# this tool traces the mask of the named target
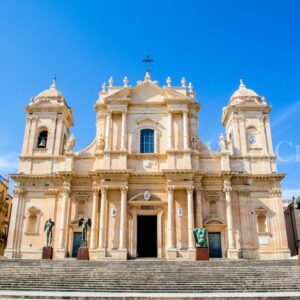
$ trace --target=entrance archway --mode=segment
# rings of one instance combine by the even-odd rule
[[[137,256],[138,258],[143,257],[157,257],[157,215],[140,215],[138,216],[137,217]]]
[[[226,224],[221,220],[217,218],[209,218],[211,219],[206,220],[203,225],[207,230],[208,234],[209,250],[209,256],[212,258],[219,258],[226,257],[226,236],[225,232]]]

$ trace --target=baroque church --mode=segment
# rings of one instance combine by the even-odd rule
[[[273,151],[269,115],[271,108],[266,99],[247,87],[242,81],[221,114],[224,133],[220,137],[220,151],[216,152],[204,145],[198,137],[198,113],[201,107],[192,86],[183,78],[180,86],[173,86],[169,77],[165,86],[161,86],[146,73],[144,79],[131,86],[125,76],[122,86],[115,86],[111,77],[107,87],[104,83],[94,106],[96,113],[96,132],[94,141],[86,148],[77,152],[73,151],[76,141],[70,130],[74,123],[72,110],[54,82],[50,87],[33,98],[25,109],[26,115],[25,134],[18,173],[11,176],[15,183],[9,236],[5,256],[9,258],[40,259],[46,242],[44,223],[50,218],[55,222],[53,237],[54,259],[76,257],[80,242],[79,220],[84,217],[91,218],[91,227],[88,231],[88,246],[91,260],[120,259],[154,257],[170,260],[195,260],[194,228],[206,228],[208,233],[209,251],[210,257],[258,259],[287,259],[290,255],[287,242],[282,204],[280,182],[285,175],[277,172],[275,155]]]

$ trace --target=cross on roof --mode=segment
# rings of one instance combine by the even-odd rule
[[[146,58],[145,58],[141,61],[144,62],[146,65],[146,69],[147,67],[146,72],[149,72],[150,74],[150,70],[149,68],[151,63],[155,61],[151,58],[149,57],[151,56],[147,55]]]

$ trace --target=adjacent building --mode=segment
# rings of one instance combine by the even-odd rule
[[[0,175],[0,256],[3,256],[5,247],[6,247],[8,234],[11,211],[12,198],[8,193],[9,185],[9,181]]]
[[[197,115],[201,107],[192,86],[183,78],[180,86],[173,86],[170,77],[162,87],[146,73],[144,79],[131,86],[125,76],[122,86],[115,86],[112,78],[102,88],[94,107],[96,114],[96,128],[95,137],[91,144],[82,150],[74,153],[75,137],[69,133],[74,122],[72,110],[61,92],[57,90],[55,80],[50,87],[32,99],[26,109],[26,121],[23,147],[20,157],[19,173],[11,175],[15,183],[9,239],[5,254],[9,258],[41,258],[42,248],[45,244],[44,223],[49,218],[55,221],[53,243],[55,260],[77,255],[80,242],[79,220],[83,217],[91,217],[92,223],[88,238],[91,260],[122,259],[141,257],[156,257],[171,260],[195,260],[194,227],[207,228],[209,243],[210,257],[261,259],[284,259],[290,256],[287,241],[281,196],[280,182],[284,176],[276,170],[276,158],[273,151],[269,115],[271,108],[264,97],[247,88],[242,81],[223,109],[222,120],[225,134],[220,136],[220,152],[213,151],[203,144],[198,134],[207,130]]]

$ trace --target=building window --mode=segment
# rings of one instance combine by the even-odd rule
[[[150,129],[142,129],[140,135],[140,153],[154,153],[154,130]]]
[[[266,220],[266,216],[264,215],[258,215],[257,218],[258,227],[258,231],[259,233],[263,233],[267,232]]]
[[[258,234],[269,234],[270,232],[269,220],[268,215],[268,210],[265,208],[261,207],[256,209],[255,209],[257,225],[257,230]]]
[[[44,130],[40,132],[38,138],[37,144],[37,148],[45,148],[47,147],[48,131],[46,130]]]

